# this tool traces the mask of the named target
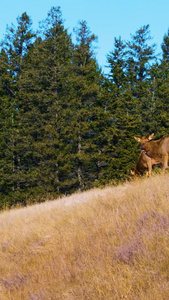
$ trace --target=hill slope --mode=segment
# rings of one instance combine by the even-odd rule
[[[136,181],[115,187],[108,187],[104,189],[97,189],[75,195],[56,201],[44,203],[29,207],[2,212],[0,216],[0,299],[4,300],[9,299],[33,299],[73,300],[88,299],[148,299],[169,299],[169,183],[169,174]]]

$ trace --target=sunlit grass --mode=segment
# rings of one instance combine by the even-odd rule
[[[87,299],[93,300],[98,299],[106,300],[113,299],[129,299],[148,300],[169,299],[169,175],[157,175],[151,178],[138,180],[115,187],[108,187],[104,189],[96,189],[52,202],[48,202],[33,206],[0,213],[0,299],[5,300],[12,299],[16,300],[57,299],[76,300]]]

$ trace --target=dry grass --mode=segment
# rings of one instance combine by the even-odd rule
[[[44,203],[30,207],[8,211],[0,213],[0,300],[6,300],[53,300],[57,299],[61,300],[102,299],[100,300],[124,299],[147,300],[169,299],[169,175],[158,175],[148,179],[135,181],[113,188],[97,189],[75,195],[56,201]]]

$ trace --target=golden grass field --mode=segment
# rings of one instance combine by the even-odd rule
[[[106,300],[121,299],[148,300],[169,299],[169,174],[153,176],[147,179],[140,179],[114,187],[107,187],[103,189],[95,189],[63,198],[59,200],[47,202],[29,207],[5,211],[0,214],[0,300],[53,300],[57,299],[62,300]]]

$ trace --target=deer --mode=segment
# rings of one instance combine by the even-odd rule
[[[134,177],[141,176],[146,172],[146,177],[151,176],[152,174],[152,169],[153,165],[156,165],[160,163],[160,161],[157,161],[153,159],[146,155],[146,154],[145,150],[142,150],[137,161],[134,171],[132,170],[130,171],[131,173]],[[148,169],[147,171],[145,170]]]
[[[138,137],[134,137],[136,141],[140,143],[141,150],[144,150],[146,155],[147,156],[151,159],[152,159],[153,164],[157,164],[162,163],[162,172],[163,174],[168,167],[169,151],[169,134],[164,136],[161,138],[157,140],[152,140],[154,135],[154,133],[152,133],[152,134],[147,137],[147,136]]]

